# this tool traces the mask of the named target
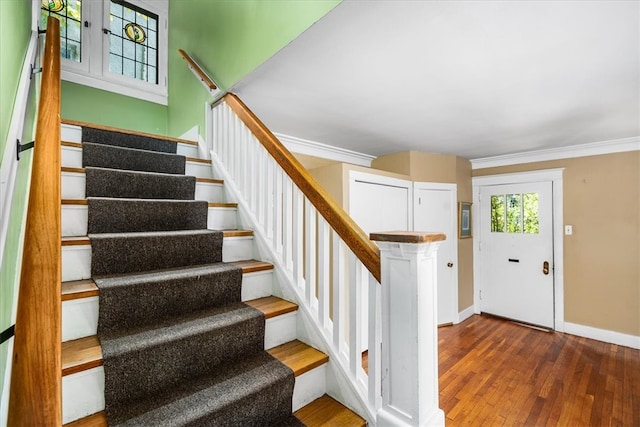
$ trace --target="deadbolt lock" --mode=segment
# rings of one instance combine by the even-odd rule
[[[544,275],[548,275],[549,273],[549,263],[548,261],[544,261],[543,263],[543,267],[542,271]]]

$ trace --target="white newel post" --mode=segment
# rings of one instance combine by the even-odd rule
[[[382,372],[382,404],[377,414],[377,426],[444,426],[444,413],[439,407],[438,379],[437,304],[437,248],[445,236],[439,233],[399,232],[371,233],[371,240],[377,241],[380,248],[381,262]]]

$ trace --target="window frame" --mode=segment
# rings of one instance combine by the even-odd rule
[[[168,0],[124,0],[128,3],[152,13],[158,16],[158,83],[155,84],[109,71],[109,33],[103,33],[103,28],[110,29],[110,0],[94,1],[83,0],[82,5],[82,27],[81,62],[72,61],[61,57],[61,76],[63,80],[131,97],[164,105],[168,105],[167,71],[168,67]],[[41,12],[41,0],[33,0],[34,21],[37,28]],[[88,22],[88,27],[84,27],[84,22]]]

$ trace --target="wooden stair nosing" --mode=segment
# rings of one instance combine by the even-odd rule
[[[368,424],[364,419],[336,400],[325,394],[292,414],[304,424],[311,427],[330,426],[355,427],[364,427]],[[106,412],[102,411],[64,425],[66,427],[107,427]]]
[[[66,301],[90,297],[97,296],[99,295],[99,290],[95,283],[92,279],[83,279],[85,280],[70,281],[62,283],[62,301]],[[239,261],[230,263],[242,268],[243,275],[244,274],[252,273],[262,271],[268,271],[274,268],[273,264],[256,260],[248,260],[246,261]]]
[[[294,371],[295,376],[299,376],[320,366],[328,362],[329,356],[310,346],[298,340],[294,340],[268,350],[267,352]]]
[[[84,127],[120,133],[128,134],[172,142],[198,146],[198,142],[184,139],[138,131],[130,130],[109,126],[67,119],[61,119],[61,124],[65,124],[73,126]]]
[[[75,236],[71,237],[62,237],[61,242],[61,246],[75,246],[90,245],[90,240],[88,236]],[[241,237],[248,237],[253,236],[253,230],[218,230],[222,231],[224,238]]]
[[[217,184],[224,185],[224,180],[217,179],[213,178],[207,178],[195,177],[196,183],[202,183]],[[73,173],[84,174],[85,172],[85,168],[79,168],[73,167],[61,166],[61,172]],[[180,177],[184,175],[173,174]],[[137,171],[132,171],[135,172]]]
[[[237,208],[238,203],[216,202],[208,202],[208,206],[212,208]],[[62,205],[87,205],[88,203],[87,198],[83,199],[62,199],[61,202]],[[158,201],[162,199],[139,199],[142,200],[147,200]]]
[[[326,394],[293,413],[303,424],[309,426],[338,426],[363,427],[368,424],[364,419],[336,400]]]
[[[185,161],[190,162],[208,164],[212,164],[212,160],[210,159],[205,159],[194,157],[186,157],[185,155]],[[83,148],[83,144],[82,143],[66,141],[61,141],[61,146],[64,147],[70,147],[82,149]],[[123,148],[127,148],[125,147],[120,147]],[[170,154],[172,153],[167,153]]]

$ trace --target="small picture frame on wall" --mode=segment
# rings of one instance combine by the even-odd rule
[[[459,239],[470,238],[472,237],[472,211],[471,209],[472,203],[468,202],[459,202],[458,223]]]

